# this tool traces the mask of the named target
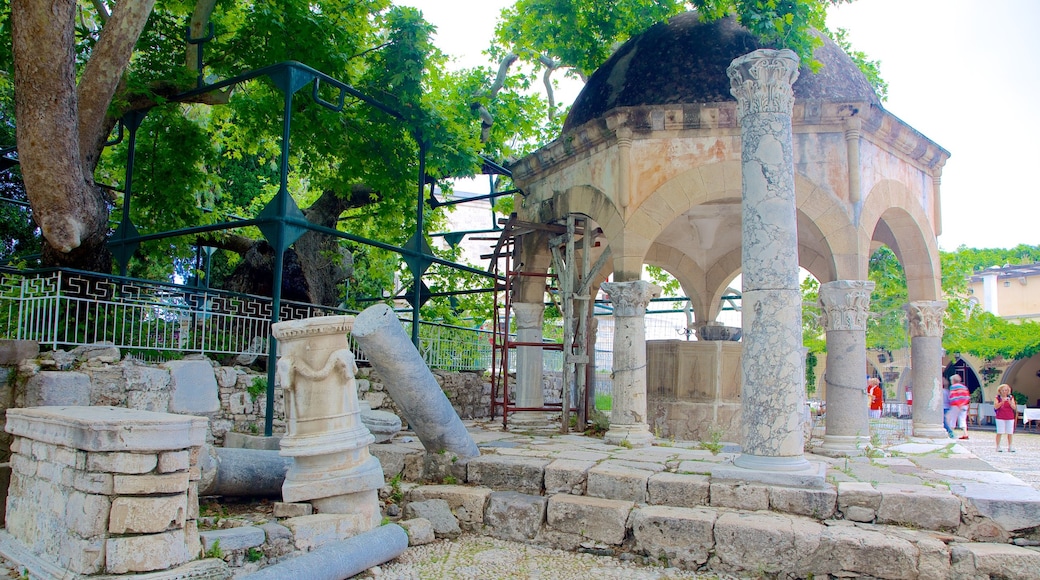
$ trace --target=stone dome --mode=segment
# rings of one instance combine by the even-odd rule
[[[597,118],[617,107],[734,101],[726,70],[734,58],[763,47],[761,43],[732,17],[702,24],[696,12],[686,12],[654,26],[623,44],[591,77],[573,104],[564,126],[564,132]],[[815,57],[824,66],[814,75],[804,65],[793,87],[795,99],[880,104],[876,94],[864,75],[839,46],[825,36],[823,45],[816,50]]]

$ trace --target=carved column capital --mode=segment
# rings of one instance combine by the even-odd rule
[[[943,318],[947,305],[947,301],[914,301],[905,306],[910,327],[910,337],[941,337],[944,331]]]
[[[643,280],[623,282],[603,282],[600,287],[607,293],[614,307],[614,316],[625,316],[629,317],[645,315],[646,307],[651,299],[661,296],[662,288]]]
[[[870,296],[875,285],[872,281],[858,280],[840,280],[821,284],[818,301],[821,308],[820,322],[826,331],[865,331],[869,312]]]
[[[770,113],[784,113],[788,116],[792,114],[794,100],[792,86],[799,76],[799,57],[789,49],[778,50],[760,49],[734,59],[727,70],[731,83],[731,94],[738,100],[737,115],[739,121],[749,114]]]
[[[513,302],[511,306],[516,318],[517,329],[525,329],[536,328],[541,330],[543,325],[544,309],[544,304],[540,303],[535,303]]]

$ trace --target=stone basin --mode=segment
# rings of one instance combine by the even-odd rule
[[[706,323],[696,327],[698,340],[705,341],[736,341],[740,339],[742,332],[742,327],[728,326],[718,323]]]

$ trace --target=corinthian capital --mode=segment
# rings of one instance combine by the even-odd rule
[[[731,83],[731,93],[738,101],[737,113],[739,121],[749,114],[768,113],[792,113],[794,100],[792,86],[799,76],[799,58],[793,51],[786,49],[780,50],[760,49],[734,59],[727,70]]]
[[[607,293],[614,307],[614,316],[644,316],[646,307],[652,298],[659,297],[662,292],[662,288],[643,280],[623,282],[603,282],[600,287]]]
[[[947,301],[914,301],[905,306],[910,327],[910,337],[941,337],[943,333],[943,317],[947,305]]]
[[[825,330],[830,331],[848,330],[853,331],[865,331],[868,314],[871,293],[875,285],[873,282],[861,280],[840,280],[821,284],[818,299],[821,309],[820,321]]]

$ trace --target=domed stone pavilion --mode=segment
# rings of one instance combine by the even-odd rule
[[[939,373],[943,309],[937,237],[941,231],[939,183],[948,152],[883,108],[861,70],[829,39],[814,54],[823,67],[816,74],[803,64],[785,91],[759,84],[758,72],[741,73],[735,59],[762,48],[757,40],[731,18],[703,24],[692,11],[657,25],[628,41],[592,75],[573,106],[559,138],[510,167],[524,197],[518,197],[516,223],[529,225],[517,239],[516,262],[525,273],[558,272],[569,288],[588,289],[587,297],[612,273],[614,281],[603,285],[615,307],[614,408],[608,438],[646,445],[648,432],[702,440],[713,423],[745,446],[796,429],[804,410],[804,363],[800,338],[801,298],[772,314],[765,311],[774,282],[757,274],[790,255],[797,289],[797,265],[809,271],[821,282],[821,302],[828,343],[826,449],[852,453],[869,440],[864,374],[866,317],[872,283],[867,281],[868,259],[881,244],[890,247],[907,271],[911,333],[914,435],[944,437]],[[717,320],[730,281],[743,273],[743,343],[704,340],[650,345],[646,370],[642,317],[656,287],[639,281],[644,264],[659,266],[675,277],[691,300],[698,325]],[[788,110],[766,127],[788,124],[789,142],[783,149],[793,189],[790,236],[772,235],[769,222],[749,222],[748,178],[764,179],[748,170],[750,144],[742,136],[742,120],[786,100]],[[517,319],[541,318],[545,278],[520,275],[511,295]],[[788,319],[794,333],[765,345],[752,334],[752,320]],[[579,240],[569,262],[552,259],[553,248],[562,249],[559,233],[569,221]],[[518,376],[517,397],[539,405],[539,379]],[[771,399],[776,377],[799,383],[786,386],[789,396]],[[748,104],[733,95],[754,84],[759,101]],[[790,298],[790,269],[778,278]],[[749,363],[749,348],[763,348]],[[802,455],[789,449],[780,455]]]

